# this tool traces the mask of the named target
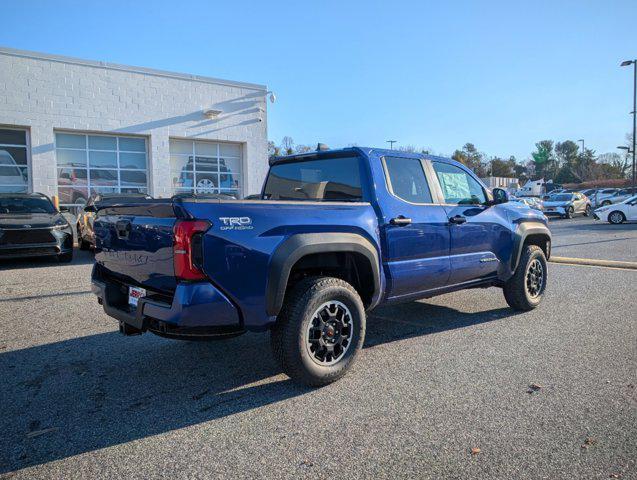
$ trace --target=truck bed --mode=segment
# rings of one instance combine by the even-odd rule
[[[212,284],[238,309],[242,322],[247,328],[258,329],[264,328],[274,320],[266,312],[267,271],[273,253],[280,244],[293,234],[331,232],[356,233],[370,240],[373,245],[379,245],[377,218],[372,206],[363,202],[323,202],[176,198],[163,200],[146,200],[114,205],[100,205],[95,222],[96,242],[96,265],[103,277],[109,277],[123,283],[144,288],[154,294],[170,297],[182,281],[175,277],[173,244],[175,223],[179,220],[205,220],[211,224],[201,238],[199,264],[206,278],[202,281]]]

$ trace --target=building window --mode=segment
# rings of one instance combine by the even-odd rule
[[[26,130],[5,128],[0,128],[0,192],[28,192],[29,186],[28,166],[27,135]]]
[[[170,158],[171,176],[174,193],[223,193],[239,198],[241,190],[241,163],[242,156],[241,145],[236,144],[170,139]]]
[[[120,136],[56,133],[56,148],[58,193],[60,205],[73,206],[83,206],[91,194],[102,193],[130,193],[135,192],[148,193],[147,156],[147,147],[145,138]]]

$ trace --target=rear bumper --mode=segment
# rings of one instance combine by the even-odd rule
[[[136,308],[128,306],[127,287],[120,283],[111,282],[96,275],[95,266],[92,281],[92,291],[96,295],[106,314],[118,320],[121,326],[130,327],[127,333],[142,333],[148,330],[167,336],[181,337],[202,336],[213,336],[233,334],[243,330],[242,322],[235,306],[209,282],[188,283],[178,284],[171,303],[150,295],[140,299]]]

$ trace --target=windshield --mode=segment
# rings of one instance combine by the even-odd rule
[[[14,197],[16,198],[0,198],[0,214],[17,214],[40,213],[47,213],[51,214],[56,212],[56,211],[53,205],[48,199],[44,198]]]
[[[282,163],[271,167],[264,190],[264,198],[270,200],[321,201],[360,201],[362,197],[360,163],[357,157],[326,158]]]
[[[571,201],[573,197],[573,195],[569,194],[556,194],[558,195],[551,196],[549,200],[549,201],[556,202],[564,202]]]

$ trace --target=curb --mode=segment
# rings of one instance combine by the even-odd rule
[[[575,265],[581,265],[596,266],[618,268],[634,270],[637,270],[637,262],[621,261],[604,260],[581,258],[561,257],[551,256],[549,262],[555,263]]]

